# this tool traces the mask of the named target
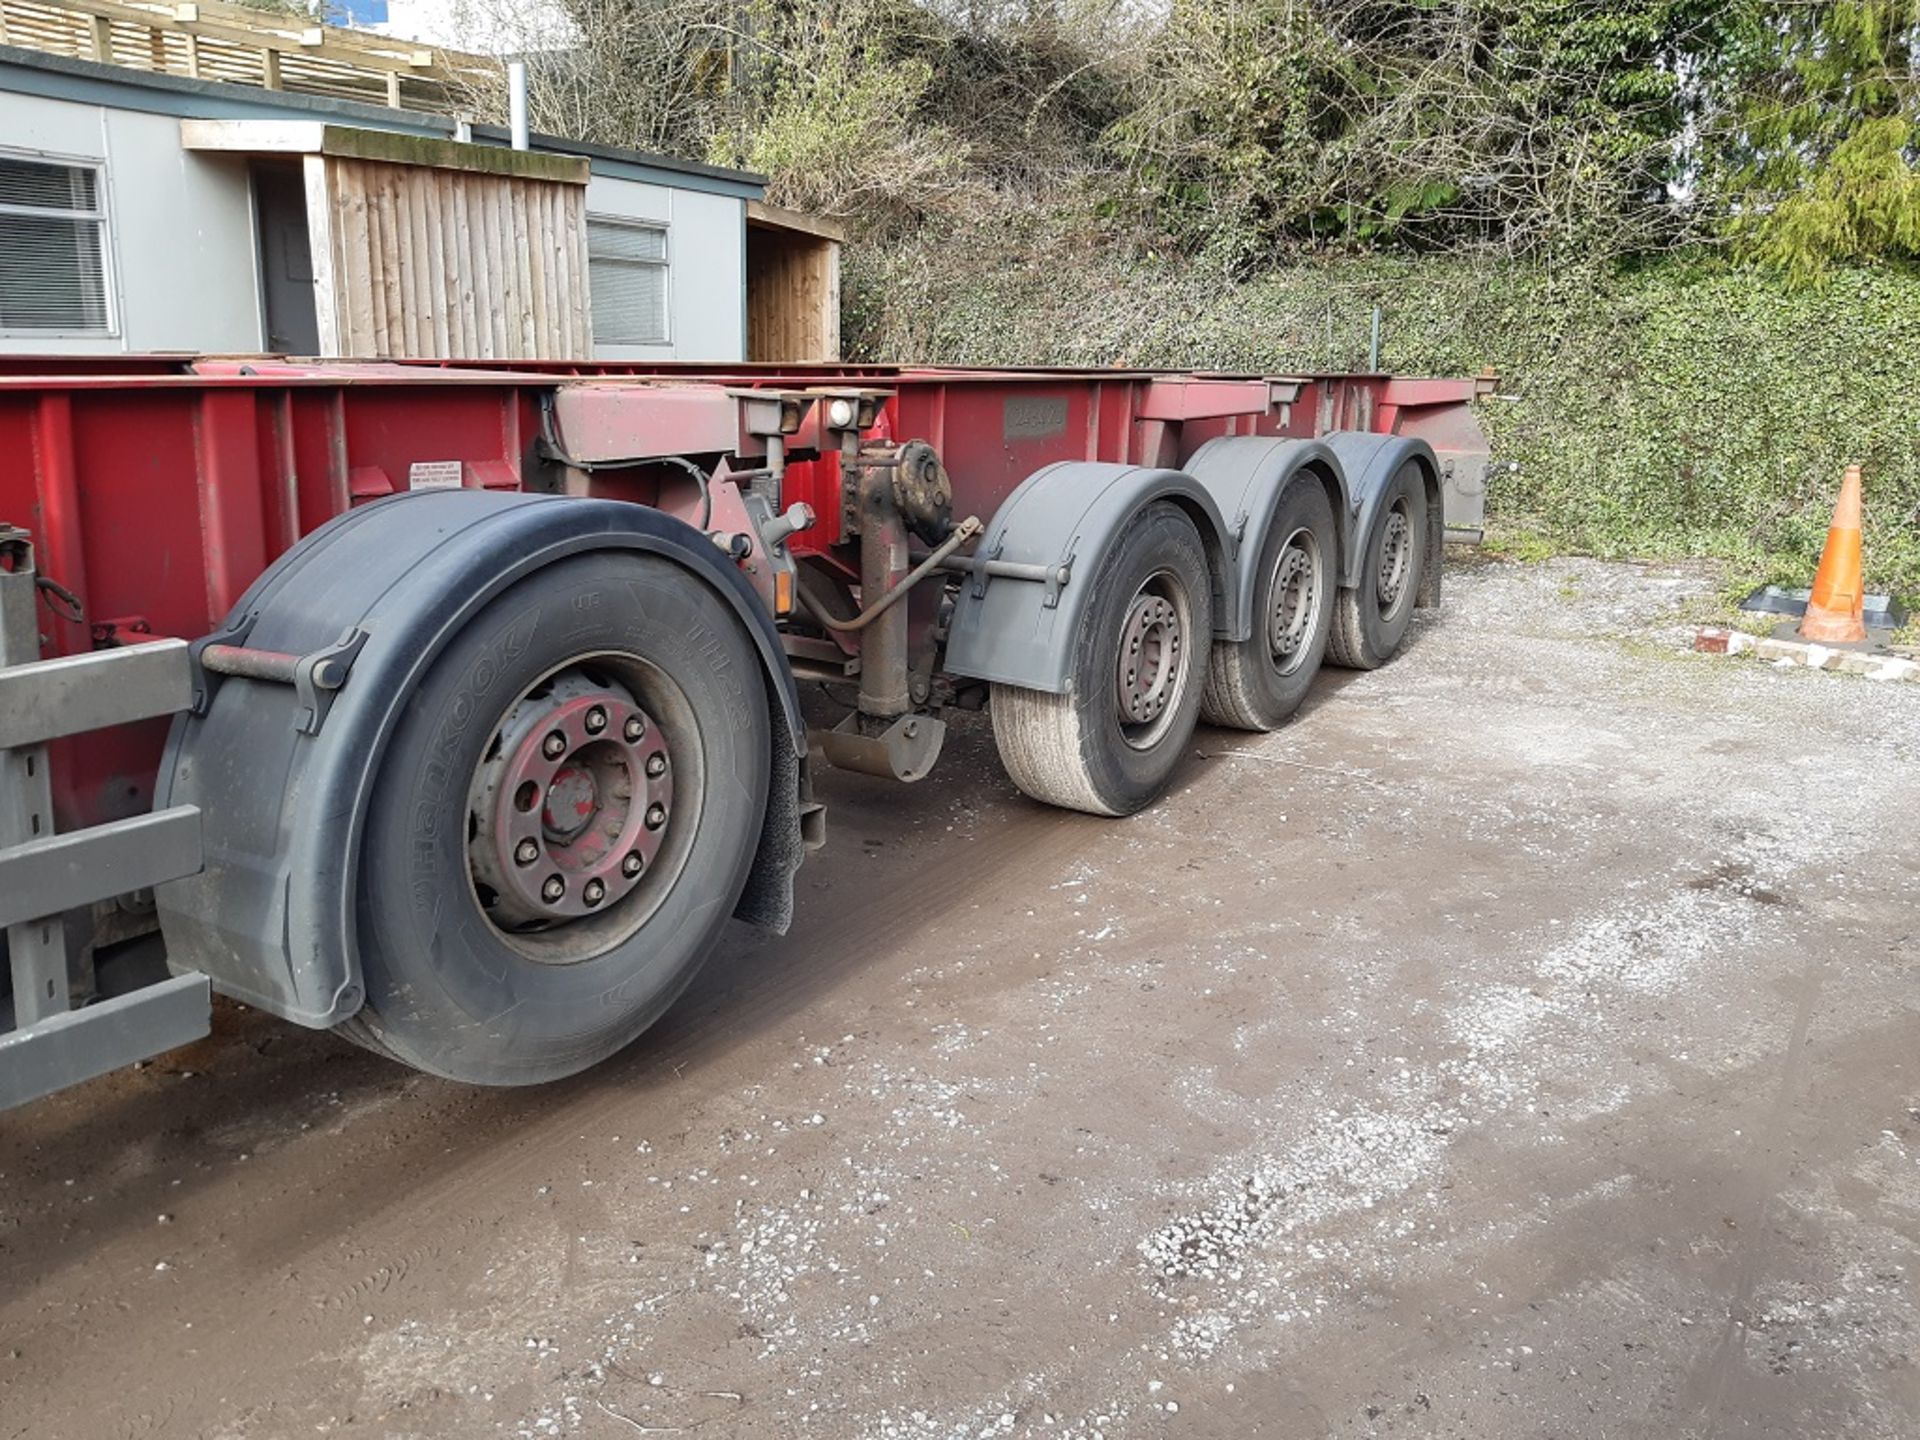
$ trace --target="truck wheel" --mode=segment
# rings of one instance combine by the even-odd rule
[[[1006,771],[1025,794],[1055,806],[1111,816],[1133,813],[1151,802],[1164,787],[1191,736],[1200,705],[1202,664],[1212,631],[1211,590],[1207,560],[1198,531],[1179,506],[1160,500],[1134,515],[1100,569],[1072,654],[1066,693],[1053,694],[1000,683],[992,687],[991,706],[996,744]]]
[[[445,648],[409,699],[371,785],[358,882],[358,937],[367,1001],[346,1032],[414,1066],[452,1079],[483,1084],[534,1084],[580,1071],[627,1045],[667,1009],[713,945],[744,888],[767,804],[771,736],[764,682],[752,642],[722,598],[661,557],[598,551],[538,570],[494,600]]]
[[[1357,587],[1341,587],[1335,599],[1329,658],[1342,667],[1371,670],[1385,664],[1400,648],[1409,626],[1424,575],[1427,526],[1427,504],[1423,479],[1418,462],[1410,460],[1396,472],[1364,538]]]
[[[1334,515],[1324,489],[1312,475],[1298,475],[1287,485],[1276,504],[1262,549],[1253,601],[1253,632],[1245,641],[1216,641],[1211,648],[1201,714],[1209,723],[1247,730],[1268,731],[1285,721],[1302,703],[1325,654],[1330,630],[1336,561]]]

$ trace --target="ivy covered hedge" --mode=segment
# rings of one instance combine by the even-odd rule
[[[1497,404],[1489,419],[1503,458],[1520,467],[1501,476],[1491,496],[1500,515],[1535,523],[1563,543],[1600,554],[1724,555],[1781,582],[1807,583],[1826,536],[1835,492],[1848,461],[1864,465],[1867,497],[1865,548],[1869,584],[1911,597],[1920,594],[1920,304],[1920,278],[1885,271],[1837,272],[1823,288],[1790,290],[1755,275],[1664,266],[1635,275],[1591,298],[1557,346],[1514,348],[1515,403]]]
[[[1805,584],[1817,559],[1844,464],[1854,459],[1866,466],[1866,563],[1870,587],[1920,599],[1920,276],[1892,269],[1834,270],[1820,285],[1795,287],[1755,270],[1673,258],[1631,270],[1561,270],[1453,259],[1360,258],[1282,268],[1243,283],[1188,260],[1124,258],[1043,234],[989,236],[925,235],[895,245],[854,247],[848,258],[848,353],[863,358],[983,364],[1166,365],[1284,371],[1364,366],[1372,306],[1384,308],[1383,368],[1402,373],[1473,373],[1490,366],[1502,376],[1499,394],[1482,407],[1499,466],[1488,497],[1496,526],[1535,533],[1556,546],[1606,556],[1730,558],[1755,578]]]

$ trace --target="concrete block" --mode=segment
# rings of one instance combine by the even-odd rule
[[[1732,655],[1751,654],[1782,668],[1808,668],[1848,674],[1878,681],[1920,681],[1920,661],[1874,650],[1844,649],[1810,642],[1752,635],[1720,627],[1704,627],[1696,633],[1692,648],[1699,653]]]

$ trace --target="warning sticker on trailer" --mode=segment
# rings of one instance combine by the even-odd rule
[[[411,463],[408,474],[409,490],[425,490],[459,488],[463,485],[463,463],[457,460],[441,461],[419,461]]]

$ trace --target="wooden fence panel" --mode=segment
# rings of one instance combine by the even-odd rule
[[[582,185],[325,156],[327,215],[312,218],[315,250],[330,254],[331,295],[321,292],[322,334],[335,337],[340,355],[354,357],[517,359],[585,359],[590,353],[584,189]]]

